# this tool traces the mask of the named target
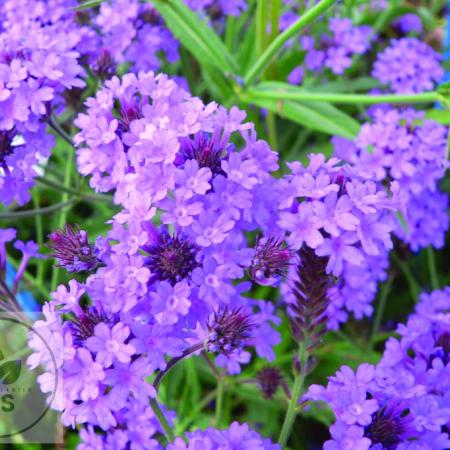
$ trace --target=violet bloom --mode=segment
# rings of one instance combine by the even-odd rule
[[[389,47],[379,54],[374,66],[372,74],[377,79],[383,84],[388,85],[391,90],[396,93],[415,93],[432,90],[435,84],[442,80],[444,72],[440,64],[442,57],[424,42],[412,37],[402,38],[403,39],[392,40]]]
[[[106,368],[110,367],[115,359],[116,360],[122,363],[128,363],[135,352],[133,345],[125,344],[125,340],[129,337],[130,332],[129,328],[121,323],[118,323],[110,329],[105,323],[100,323],[95,326],[94,335],[86,340],[86,346],[92,351],[96,353],[96,360]]]
[[[68,392],[69,397],[73,400],[78,398],[78,394],[80,396],[81,400],[86,401],[90,399],[95,399],[99,396],[100,386],[100,382],[105,379],[105,375],[102,364],[93,361],[91,353],[86,348],[79,348],[77,351],[76,356],[65,368],[67,375],[65,379],[66,386],[64,387]]]
[[[166,281],[161,281],[156,288],[156,293],[151,293],[152,301],[152,309],[155,317],[158,323],[171,325],[177,323],[179,316],[187,315],[191,303],[189,299],[190,291],[189,285],[185,282],[181,282],[177,283],[173,286]]]
[[[177,438],[174,443],[168,445],[167,450],[193,450],[203,448],[210,450],[220,450],[224,448],[245,448],[259,450],[280,450],[279,444],[274,444],[268,439],[263,438],[257,433],[249,428],[248,424],[240,424],[234,421],[227,430],[220,430],[208,428],[204,431],[199,430],[192,433],[188,433],[188,443],[184,442],[181,438]]]

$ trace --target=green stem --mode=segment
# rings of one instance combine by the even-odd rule
[[[218,379],[217,391],[216,402],[215,417],[216,427],[220,427],[222,420],[223,407],[224,393],[224,381],[223,377]]]
[[[36,215],[43,215],[51,213],[57,211],[70,205],[76,200],[74,199],[71,199],[46,207],[22,211],[12,212],[8,212],[0,213],[0,219],[17,219],[27,217],[32,217]]]
[[[431,283],[433,290],[436,290],[440,288],[440,284],[437,272],[435,257],[434,250],[432,246],[430,246],[426,249],[429,272],[430,272]]]
[[[426,103],[440,101],[442,97],[436,92],[431,92],[415,94],[385,94],[377,95],[359,94],[337,93],[304,92],[300,91],[298,92],[278,90],[268,91],[264,91],[260,89],[250,89],[247,91],[249,101],[253,98],[265,99],[288,100],[313,101],[322,101],[331,103],[350,104],[365,104],[369,105],[373,104],[394,103]],[[245,99],[245,92],[243,96]]]
[[[260,76],[265,69],[271,62],[275,55],[283,48],[284,44],[303,28],[312,22],[336,2],[336,0],[321,0],[318,4],[309,10],[303,15],[293,24],[276,38],[267,48],[250,69],[246,75],[244,81],[244,85],[247,86],[253,82],[258,76]]]
[[[79,197],[86,200],[103,201],[113,202],[113,198],[111,195],[92,193],[84,192],[76,190],[53,181],[42,177],[38,177],[34,179],[39,183],[59,190],[60,191],[69,193]]]
[[[70,145],[67,149],[67,160],[65,168],[64,179],[64,188],[70,188],[71,182],[72,171],[74,163],[74,149]],[[59,274],[59,270],[54,264],[53,268],[51,282],[51,292],[55,291],[58,283]],[[63,228],[66,223],[67,215],[68,211],[66,208],[62,208],[60,214],[58,224],[58,228]],[[68,200],[69,192],[62,192],[61,199],[63,203]]]
[[[372,348],[377,334],[380,328],[381,323],[385,309],[387,300],[392,288],[394,277],[392,275],[382,287],[374,321],[369,343],[369,347]]]
[[[216,389],[207,394],[197,405],[193,405],[193,409],[187,418],[183,420],[183,422],[177,426],[176,430],[176,434],[180,434],[184,433],[191,423],[194,422],[199,413],[203,411],[217,396],[217,389]]]
[[[268,111],[266,117],[266,123],[268,130],[268,137],[269,143],[272,149],[276,151],[278,147],[277,142],[277,137],[276,120],[275,115],[272,111]]]
[[[48,119],[48,123],[51,128],[58,134],[72,147],[74,147],[74,144],[71,137],[67,134],[59,124],[54,116],[53,115]]]
[[[284,420],[278,441],[280,445],[281,449],[285,448],[293,426],[298,410],[298,401],[302,393],[306,374],[306,369],[308,357],[306,339],[299,346],[299,351],[300,371],[296,374],[292,393],[286,414]]]
[[[407,263],[401,259],[395,252],[390,252],[393,260],[397,266],[403,273],[407,282],[413,301],[416,302],[418,301],[418,296],[420,293],[421,289],[413,275]]]
[[[42,216],[39,214],[34,216],[36,232],[37,240],[40,249],[42,249],[44,244],[43,229],[43,225]],[[37,259],[37,280],[39,284],[42,284],[44,276],[44,267],[45,259]],[[40,209],[40,198],[39,191],[36,189],[33,193],[33,205],[35,209]]]
[[[160,424],[163,429],[168,441],[171,443],[175,440],[175,436],[174,433],[163,412],[155,399],[151,399],[150,401],[150,405],[154,412],[157,417]]]

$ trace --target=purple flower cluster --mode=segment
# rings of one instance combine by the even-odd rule
[[[128,72],[136,72],[143,70],[156,70],[160,68],[162,61],[161,55],[164,55],[167,62],[172,63],[178,60],[178,43],[165,25],[162,19],[149,3],[138,0],[109,0],[101,3],[99,10],[79,14],[78,19],[86,31],[86,38],[83,47],[83,56],[89,63],[93,72],[102,79],[108,78],[116,73],[117,65],[125,63],[129,64]]]
[[[295,68],[288,78],[291,83],[298,84],[301,80],[301,68],[318,73],[322,73],[325,69],[329,69],[333,74],[340,75],[344,73],[352,64],[352,56],[364,54],[370,47],[371,29],[369,26],[353,26],[351,19],[345,18],[334,18],[329,20],[329,32],[322,35],[320,39],[316,39],[312,36],[304,36],[300,38],[300,44],[305,54],[303,65]]]
[[[107,81],[96,97],[87,100],[87,114],[81,114],[77,121],[82,131],[76,136],[80,172],[92,176],[91,184],[99,190],[115,189],[115,200],[124,207],[113,219],[108,238],[98,238],[94,246],[90,245],[84,232],[71,228],[51,234],[51,245],[59,263],[70,271],[98,269],[83,283],[71,280],[68,287],[61,285],[52,295],[52,301],[46,306],[48,327],[59,330],[64,348],[60,369],[63,379],[64,421],[65,425],[88,424],[107,430],[120,428],[136,408],[142,408],[156,392],[145,378],[165,369],[168,359],[204,350],[219,353],[215,363],[233,373],[239,373],[241,364],[249,363],[251,355],[244,347],[252,347],[258,356],[271,360],[275,357],[272,347],[281,339],[272,326],[280,322],[271,303],[246,297],[253,281],[271,285],[277,282],[290,255],[279,241],[265,235],[275,224],[275,180],[270,173],[278,168],[277,156],[265,142],[258,140],[252,124],[242,122],[246,115],[235,107],[228,111],[214,104],[204,105],[163,75],[142,72]],[[33,365],[46,362],[40,349],[36,349]],[[253,244],[251,232],[257,230],[263,235]]]
[[[216,19],[224,15],[239,16],[242,12],[246,10],[248,5],[246,0],[184,0],[184,3],[190,8],[195,11],[205,13],[209,15],[211,19]]]
[[[203,431],[196,431],[192,433],[188,433],[188,443],[184,442],[180,437],[176,441],[168,446],[166,450],[189,450],[206,449],[211,450],[234,449],[269,450],[279,450],[281,446],[272,443],[269,439],[264,439],[257,433],[249,428],[247,424],[240,424],[234,421],[227,430],[220,430],[209,428]]]
[[[391,337],[387,342],[383,358],[377,366],[363,364],[355,371],[344,365],[329,381],[326,387],[315,385],[311,386],[307,395],[309,399],[325,401],[332,409],[336,417],[336,422],[330,429],[332,439],[326,442],[324,448],[328,450],[349,449],[386,449],[409,450],[424,449],[443,450],[450,447],[450,440],[447,432],[450,420],[450,288],[422,295],[415,312],[408,320],[407,324],[398,326],[399,339]]]
[[[354,143],[339,137],[334,138],[336,156],[348,161],[358,173],[365,178],[386,184],[394,183],[395,194],[403,206],[402,212],[406,222],[406,227],[398,223],[395,232],[403,240],[408,243],[414,252],[431,244],[437,248],[443,247],[449,222],[447,213],[448,195],[439,191],[439,182],[443,177],[447,168],[446,153],[448,132],[444,126],[424,118],[423,114],[410,109],[402,111],[394,109],[378,108],[374,110],[372,121],[364,124]]]
[[[442,80],[444,73],[443,69],[441,65],[442,56],[431,48],[428,44],[413,37],[408,37],[400,39],[395,39],[391,41],[389,46],[383,52],[379,53],[373,67],[372,76],[379,80],[383,85],[387,85],[392,92],[399,93],[417,93],[432,90],[435,84]]]
[[[335,328],[348,317],[348,312],[352,312],[356,318],[371,314],[372,310],[370,303],[375,295],[377,281],[382,280],[387,263],[387,252],[392,247],[391,232],[394,228],[393,212],[398,206],[382,186],[372,179],[367,179],[351,166],[341,164],[337,157],[325,162],[324,155],[310,155],[310,162],[307,168],[296,162],[288,164],[292,172],[280,180],[277,187],[279,198],[278,203],[280,208],[278,225],[287,235],[287,242],[296,251],[304,245],[314,250],[317,256],[328,258],[326,269],[327,273],[338,277],[338,284],[330,289],[331,302],[328,313],[330,328]],[[287,304],[295,304],[295,298],[292,292],[296,279],[295,266],[293,263],[287,284],[282,287]]]
[[[22,205],[30,199],[29,190],[37,173],[37,165],[47,158],[54,143],[52,136],[48,135],[44,123],[51,111],[62,107],[64,103],[61,94],[68,89],[85,86],[82,79],[84,72],[78,61],[79,54],[76,50],[81,38],[69,25],[65,30],[58,21],[62,12],[62,2],[57,2],[56,9],[50,11],[42,4],[42,9],[32,8],[9,1],[4,1],[0,7],[0,17],[3,27],[0,31],[0,45],[2,49],[0,57],[0,202],[8,204],[15,201]]]
[[[394,23],[394,24],[401,32],[406,34],[411,33],[421,33],[423,30],[422,20],[419,15],[412,13],[407,13],[398,18]]]

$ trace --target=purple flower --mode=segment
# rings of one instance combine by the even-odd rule
[[[374,66],[372,74],[377,79],[383,84],[388,85],[393,92],[400,93],[414,93],[432,90],[435,83],[440,82],[444,74],[443,70],[440,64],[441,56],[425,43],[415,38],[409,37],[405,38],[392,40],[389,47],[379,54]]]
[[[319,231],[323,224],[322,220],[318,217],[314,215],[312,203],[302,203],[298,206],[298,210],[296,213],[282,212],[278,224],[281,228],[285,229],[290,232],[288,239],[288,243],[295,249],[299,249],[305,242],[310,248],[315,248],[323,243],[324,240],[322,235]]]
[[[346,261],[351,264],[357,266],[361,265],[364,259],[361,253],[353,244],[358,241],[358,236],[354,233],[349,233],[342,234],[342,235],[334,239],[325,238],[322,244],[316,248],[316,254],[319,256],[328,256],[327,272],[337,276],[341,275],[343,268],[343,262]]]
[[[116,360],[122,363],[128,363],[135,352],[133,345],[125,344],[125,340],[129,337],[130,332],[129,328],[121,323],[118,323],[110,329],[105,323],[100,323],[95,326],[94,332],[94,336],[90,337],[86,340],[86,346],[92,351],[96,353],[96,360],[106,368],[110,367],[115,359]]]
[[[190,288],[187,283],[182,281],[177,283],[173,286],[166,281],[163,281],[158,284],[156,293],[150,294],[152,298],[152,308],[156,320],[161,324],[165,324],[169,325],[174,324],[178,321],[179,317],[187,314],[191,303],[189,300]]]
[[[84,401],[88,401],[90,399],[95,399],[99,396],[100,382],[105,379],[105,375],[102,364],[93,361],[91,353],[86,348],[79,348],[74,359],[66,366],[67,376],[65,379],[66,387],[70,399],[75,400],[79,398]]]

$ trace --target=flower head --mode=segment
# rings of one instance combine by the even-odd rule
[[[251,337],[251,332],[253,324],[249,315],[244,313],[241,308],[230,309],[228,306],[221,306],[217,311],[212,314],[207,325],[209,333],[207,340],[207,346],[210,351],[222,353],[226,355],[242,348],[245,341]]]
[[[76,227],[67,224],[63,230],[58,230],[49,234],[49,245],[52,250],[51,256],[57,259],[59,267],[64,267],[69,272],[89,271],[94,269],[99,263],[94,253],[94,247],[89,242],[87,232]]]

